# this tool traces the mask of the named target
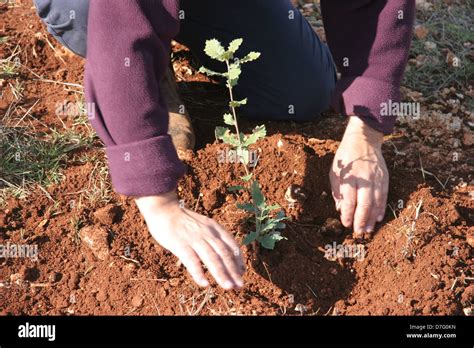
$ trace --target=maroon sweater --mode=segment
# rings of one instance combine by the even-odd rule
[[[185,168],[178,158],[168,132],[168,116],[166,104],[160,94],[159,83],[168,65],[171,39],[179,32],[179,23],[176,19],[178,9],[177,0],[162,0],[164,6],[156,6],[156,0],[129,0],[123,1],[98,0],[90,2],[87,57],[85,85],[87,102],[94,103],[94,115],[90,121],[105,144],[113,184],[116,191],[125,195],[146,196],[173,191]],[[320,0],[328,43],[342,77],[338,82],[333,97],[333,107],[342,114],[359,116],[372,127],[388,134],[393,128],[395,117],[380,115],[381,103],[400,101],[399,89],[410,46],[415,8],[415,0]]]

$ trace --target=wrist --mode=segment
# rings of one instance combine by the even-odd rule
[[[146,214],[150,212],[157,213],[168,212],[176,208],[179,208],[179,204],[177,195],[175,191],[172,191],[167,193],[150,196],[147,196],[136,198],[135,201],[138,207],[142,214]]]
[[[360,118],[356,116],[351,116],[345,131],[343,139],[356,139],[363,140],[373,145],[381,146],[383,142],[384,135],[380,132],[371,127],[367,124]]]

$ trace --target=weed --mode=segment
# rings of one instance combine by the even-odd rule
[[[240,177],[244,184],[227,189],[232,192],[239,191],[247,191],[251,194],[252,202],[236,205],[240,209],[255,215],[255,231],[250,232],[244,239],[244,244],[249,244],[255,241],[259,242],[264,248],[273,249],[276,242],[285,239],[279,230],[286,228],[283,222],[287,218],[279,205],[268,205],[257,180],[253,180],[253,174],[249,170],[250,154],[249,147],[254,144],[260,139],[266,136],[266,129],[264,125],[256,127],[250,135],[243,134],[239,129],[236,109],[247,104],[247,98],[235,101],[233,88],[237,85],[242,72],[241,65],[254,61],[260,57],[260,52],[251,52],[241,59],[234,57],[244,40],[238,39],[232,41],[226,50],[217,39],[207,40],[204,52],[211,58],[226,64],[227,71],[222,73],[201,67],[200,72],[211,76],[219,76],[225,79],[230,99],[229,105],[230,113],[225,113],[223,117],[225,125],[234,126],[235,134],[227,127],[215,127],[216,138],[222,141],[233,149],[237,155],[245,170],[245,176]],[[273,213],[278,210],[277,214]]]
[[[422,60],[415,66],[409,66],[406,72],[403,85],[411,89],[420,91],[431,100],[436,100],[436,93],[447,87],[453,86],[459,88],[465,87],[469,84],[469,80],[474,73],[474,64],[471,58],[472,52],[472,42],[474,42],[474,35],[472,29],[472,20],[471,15],[473,8],[472,2],[466,2],[465,6],[450,6],[442,0],[434,0],[432,11],[418,11],[418,19],[429,31],[425,38],[414,38],[410,54],[410,58],[417,58]],[[427,46],[427,42],[434,43],[434,47]],[[468,101],[472,103],[471,97]]]

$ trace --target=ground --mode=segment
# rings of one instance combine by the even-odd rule
[[[84,61],[66,51],[47,33],[35,14],[31,1],[22,0],[0,6],[2,21],[0,28],[1,89],[0,245],[38,245],[38,259],[0,257],[0,315],[84,315],[88,314],[133,315],[179,314],[201,315],[462,315],[471,313],[474,300],[472,249],[473,243],[473,130],[474,125],[472,77],[473,63],[472,5],[464,1],[417,1],[418,14],[410,60],[402,90],[404,101],[421,103],[421,116],[417,119],[399,119],[394,134],[387,136],[383,149],[391,177],[388,212],[373,238],[354,240],[350,231],[341,226],[332,200],[328,177],[329,167],[344,130],[346,119],[330,112],[318,123],[267,122],[268,136],[256,144],[255,149],[261,154],[256,173],[269,202],[280,204],[291,219],[283,233],[286,238],[272,251],[251,247],[243,247],[247,270],[243,290],[226,292],[214,285],[207,289],[198,288],[175,257],[152,240],[133,201],[117,194],[111,189],[102,145],[88,124],[84,112],[82,80]],[[234,206],[246,198],[227,191],[227,187],[236,184],[242,171],[239,165],[218,163],[216,153],[226,146],[215,141],[213,128],[220,124],[227,97],[224,89],[197,72],[197,64],[185,47],[174,44],[172,59],[181,93],[192,116],[198,140],[196,152],[186,154],[187,174],[179,183],[178,192],[186,206],[214,218],[241,242],[248,229],[248,216]],[[298,5],[318,33],[324,37],[318,4],[302,0]],[[328,245],[363,251],[363,257],[327,253]],[[300,188],[305,195],[291,206],[284,196],[290,186]],[[257,124],[243,120],[242,129],[248,133]]]

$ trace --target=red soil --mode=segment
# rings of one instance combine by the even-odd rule
[[[338,222],[330,191],[328,172],[344,128],[344,118],[330,114],[319,123],[309,124],[271,122],[266,125],[270,135],[254,148],[262,154],[255,172],[270,203],[279,203],[292,218],[283,234],[286,238],[272,251],[243,248],[247,267],[244,289],[237,291],[225,292],[214,285],[207,290],[197,288],[174,256],[153,242],[135,205],[131,199],[114,194],[111,202],[104,206],[72,205],[71,200],[80,201],[80,191],[88,184],[94,163],[72,164],[65,169],[62,183],[46,188],[55,204],[39,188],[26,200],[10,199],[0,214],[0,244],[38,244],[39,260],[0,258],[0,314],[83,315],[87,314],[134,315],[200,314],[293,315],[305,314],[460,315],[473,303],[472,276],[472,226],[472,185],[460,188],[449,186],[443,191],[431,176],[424,179],[417,167],[404,164],[391,146],[383,146],[391,178],[389,201],[396,215],[389,210],[372,239],[356,240]],[[227,187],[238,183],[241,167],[233,164],[218,164],[217,153],[225,145],[214,143],[213,128],[220,123],[226,92],[200,75],[193,75],[180,83],[181,91],[195,123],[199,151],[187,154],[188,173],[180,182],[178,190],[187,207],[214,218],[241,241],[247,230],[246,214],[235,208],[235,203],[246,198],[227,193]],[[0,32],[12,38],[2,49],[3,58],[8,56],[16,44],[21,44],[21,62],[40,76],[52,80],[81,83],[83,61],[66,53],[46,33],[30,6],[29,1],[14,9],[0,10],[5,20]],[[17,78],[25,84],[23,107],[27,109],[40,99],[32,114],[39,131],[43,124],[53,127],[62,125],[54,113],[57,101],[75,100],[63,85],[34,81],[34,75],[26,71]],[[325,258],[324,247],[334,243],[347,245],[364,244],[365,258],[360,261],[348,258]],[[307,199],[290,207],[284,195],[290,185],[300,185]],[[397,133],[392,139],[399,151],[412,149],[413,141]],[[460,163],[453,173],[465,177],[469,171]],[[7,93],[0,107],[5,112],[13,97]],[[178,75],[188,61],[180,58],[175,64]],[[248,132],[255,124],[244,120],[242,127]],[[426,169],[430,164],[428,154],[421,153]],[[418,219],[414,220],[416,207],[422,201]],[[101,154],[100,149],[92,149],[89,154]],[[57,52],[52,50],[45,38],[52,42]],[[413,225],[413,240],[407,237]],[[401,199],[404,207],[396,208]],[[280,139],[284,146],[276,146]],[[77,229],[74,221],[81,221]]]

